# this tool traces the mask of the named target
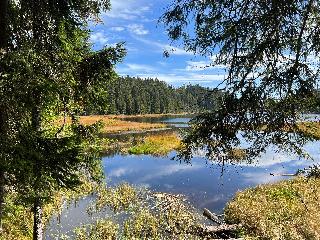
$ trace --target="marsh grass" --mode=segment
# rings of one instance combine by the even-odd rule
[[[170,152],[174,150],[178,150],[179,149],[181,145],[181,141],[177,134],[173,133],[169,134],[159,135],[148,136],[144,138],[141,142],[134,146],[131,147],[126,151],[130,154],[142,154],[161,155],[166,155]]]
[[[103,123],[102,133],[106,134],[107,133],[116,133],[132,131],[141,131],[145,130],[154,129],[165,128],[166,126],[165,124],[159,123],[146,123],[129,121],[121,120],[117,118],[107,116],[99,115],[93,115],[91,116],[81,116],[80,119],[80,123],[81,123],[85,125],[91,125],[99,121]]]
[[[244,236],[258,239],[298,240],[303,239],[320,239],[320,179],[314,178],[297,177],[291,180],[282,181],[277,183],[263,185],[240,192],[236,196],[232,201],[228,203],[225,209],[225,216],[227,221],[231,223],[240,223],[244,226],[243,233]]]

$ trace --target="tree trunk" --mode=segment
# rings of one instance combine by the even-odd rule
[[[3,213],[4,197],[5,193],[4,186],[5,185],[4,172],[3,170],[0,170],[0,232],[2,232],[2,219]]]
[[[34,219],[33,236],[33,240],[42,240],[43,238],[43,227],[42,216],[43,212],[42,207],[40,201],[40,199],[36,199],[34,203],[33,213],[34,215]]]
[[[7,22],[8,12],[7,14],[8,8],[8,0],[0,0],[0,53],[6,51],[7,46],[8,42]],[[2,231],[2,221],[3,209],[4,197],[5,191],[4,192],[5,177],[4,179],[5,171],[2,169],[0,169],[0,231]],[[6,123],[7,125],[6,115],[4,109],[0,108],[0,135],[2,136],[6,136]],[[0,167],[3,167],[5,159],[3,154],[0,154]]]
[[[34,217],[33,236],[33,240],[42,240],[43,238],[43,233],[42,212],[42,202],[41,195],[39,195],[39,187],[41,184],[41,170],[39,159],[34,159],[33,168],[35,178],[34,191],[36,195],[34,202],[33,213]],[[33,93],[34,102],[34,106],[32,110],[32,129],[37,135],[40,131],[41,126],[40,107],[40,96],[37,90],[36,89]]]
[[[5,50],[7,46],[8,37],[7,28],[7,19],[8,13],[7,15],[8,7],[8,0],[0,0],[0,51],[3,50]]]

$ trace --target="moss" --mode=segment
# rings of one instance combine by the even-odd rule
[[[255,188],[246,190],[238,193],[234,199],[225,207],[225,216],[227,221],[231,223],[241,223],[244,227],[245,236],[254,238],[263,239],[320,239],[320,204],[319,200],[320,194],[320,179],[312,178],[297,177],[291,180],[282,181],[278,183],[259,186]]]

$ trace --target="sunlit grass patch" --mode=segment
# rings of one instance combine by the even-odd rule
[[[148,136],[143,139],[142,142],[134,146],[129,148],[128,151],[129,154],[144,154],[161,155],[165,155],[174,150],[178,150],[181,145],[181,141],[177,134],[173,133],[172,134],[156,135],[152,136]]]
[[[259,237],[259,239],[297,239],[320,239],[320,179],[310,178],[298,177],[292,180],[283,181],[273,184],[269,184],[246,190],[237,194],[234,200],[227,204],[225,211],[225,218],[231,223],[241,223],[244,227],[245,235],[252,237]]]
[[[133,131],[141,131],[153,129],[157,129],[166,128],[166,125],[161,123],[155,123],[137,122],[122,120],[118,118],[104,115],[91,115],[89,116],[80,116],[79,120],[81,124],[86,125],[91,125],[96,123],[100,121],[101,122],[103,127],[102,126],[101,132],[105,134],[110,133],[117,133]],[[58,126],[62,125],[64,120],[63,119],[58,119],[60,120],[54,123]],[[71,123],[71,119],[69,118],[65,120],[67,125]]]
[[[100,120],[103,124],[102,133],[114,133],[132,131],[141,131],[150,129],[165,128],[166,126],[165,124],[159,123],[149,123],[137,122],[121,120],[119,119],[101,115],[94,115],[90,116],[81,116],[80,119],[80,123],[84,124],[85,125],[90,125],[95,123]]]

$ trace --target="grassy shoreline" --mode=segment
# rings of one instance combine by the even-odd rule
[[[158,123],[154,123],[136,122],[123,120],[119,119],[121,117],[113,117],[105,115],[91,115],[89,116],[80,116],[79,120],[81,124],[86,125],[91,125],[97,123],[98,121],[102,122],[103,126],[101,130],[102,135],[103,134],[116,133],[122,133],[132,131],[142,131],[156,129],[162,129],[167,128],[167,124]],[[71,120],[67,118],[66,123],[70,124]],[[62,119],[60,119],[58,124],[62,125]]]
[[[225,209],[225,217],[229,223],[239,223],[243,225],[243,230],[241,236],[247,239],[274,239],[285,240],[289,239],[293,240],[306,239],[320,239],[320,203],[319,199],[320,195],[320,178],[297,177],[292,179],[270,184],[266,184],[251,188],[245,190],[237,193],[234,199],[228,203]]]

